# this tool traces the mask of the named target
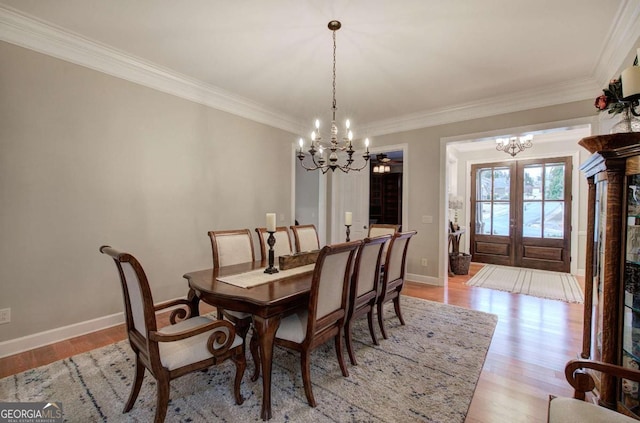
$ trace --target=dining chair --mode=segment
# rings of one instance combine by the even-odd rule
[[[308,306],[297,310],[282,319],[275,336],[275,344],[300,352],[302,377],[306,397],[310,406],[315,408],[316,402],[312,391],[310,369],[310,356],[312,351],[333,337],[339,365],[343,376],[348,377],[348,371],[344,360],[342,340],[348,302],[351,268],[354,255],[362,241],[351,242],[324,246],[320,251],[313,272]]]
[[[229,359],[234,362],[236,369],[233,389],[236,403],[240,405],[244,400],[240,392],[240,386],[246,366],[246,362],[242,338],[237,335],[232,323],[222,320],[214,320],[197,315],[197,310],[193,310],[190,302],[186,300],[174,300],[154,306],[152,295],[146,275],[139,261],[132,255],[115,249],[109,246],[102,246],[99,251],[112,257],[117,267],[123,292],[126,329],[130,346],[135,354],[135,377],[123,413],[131,410],[138,396],[146,369],[156,379],[157,391],[157,400],[155,418],[156,423],[163,422],[166,415],[170,393],[170,381],[191,372],[205,369]],[[173,308],[170,318],[171,325],[158,329],[155,313],[169,308]]]
[[[281,227],[276,227],[276,231],[274,233],[275,242],[274,249],[274,256],[276,264],[278,263],[278,257],[292,254],[292,247],[288,229],[287,227],[283,226]],[[255,229],[259,237],[260,245],[261,259],[264,261],[268,259],[269,245],[268,247],[267,241],[269,234],[265,227]]]
[[[402,225],[394,224],[369,224],[368,237],[375,237],[388,234],[395,235],[400,229]],[[386,260],[386,255],[389,243],[388,241],[384,246],[381,264],[381,271],[385,270],[384,269],[384,264]]]
[[[395,313],[400,321],[401,325],[406,325],[401,313],[400,300],[400,295],[404,282],[406,266],[406,256],[410,239],[417,233],[415,230],[407,232],[399,232],[394,235],[389,242],[382,280],[382,284],[377,305],[377,315],[380,328],[384,339],[387,339],[384,323],[383,306],[388,302],[393,301]]]
[[[376,307],[380,275],[381,258],[383,252],[383,248],[392,235],[388,234],[372,238],[365,238],[358,249],[355,259],[351,280],[348,312],[345,327],[345,337],[348,354],[353,365],[357,365],[357,363],[353,349],[352,336],[352,326],[354,321],[358,318],[366,314],[368,322],[369,330],[374,345],[378,345],[374,329],[373,314]]]
[[[396,224],[369,224],[368,237],[372,238],[375,237],[388,234],[393,235],[399,231],[401,226]]]
[[[208,231],[211,242],[214,268],[242,263],[255,261],[253,242],[250,229],[238,229],[234,230]],[[237,332],[243,338],[243,345],[246,345],[246,337],[252,322],[252,317],[250,313],[221,309],[223,308],[217,307],[218,319],[225,318],[235,324]],[[259,373],[259,362],[257,338],[251,340],[250,347],[253,359],[256,364],[255,370],[252,380],[257,380]]]
[[[296,252],[300,252],[318,250],[320,247],[319,239],[315,225],[311,224],[306,225],[296,225],[290,226],[294,237]]]

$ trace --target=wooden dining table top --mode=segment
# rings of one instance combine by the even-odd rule
[[[218,280],[219,277],[242,274],[266,267],[266,261],[255,261],[216,268],[212,268],[189,272],[184,275],[188,282],[190,287],[201,300],[213,305],[228,308],[232,310],[248,312],[266,317],[275,312],[283,312],[279,308],[295,303],[299,304],[308,297],[311,286],[312,270],[294,275],[284,276],[267,283],[248,288],[241,287]]]

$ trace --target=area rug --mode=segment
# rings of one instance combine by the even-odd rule
[[[582,290],[577,280],[573,275],[566,273],[493,265],[486,265],[465,284],[471,286],[494,289],[544,298],[574,303],[584,303],[584,298]]]
[[[365,318],[354,325],[354,345],[358,366],[348,365],[349,377],[342,377],[336,358],[332,341],[312,353],[311,376],[317,407],[312,409],[307,403],[302,383],[299,354],[275,347],[272,381],[272,422],[406,422],[411,421],[464,422],[497,322],[495,315],[413,298],[404,297],[402,303],[406,326],[401,326],[390,308],[386,308],[389,340],[380,339],[380,346],[372,346]],[[66,421],[77,422],[149,422],[153,420],[156,400],[155,382],[147,373],[139,396],[132,410],[122,415],[123,405],[128,397],[134,371],[134,359],[126,340],[117,343],[0,380],[0,401],[21,402],[61,401]],[[233,401],[232,384],[235,368],[229,361],[204,372],[197,372],[172,381],[166,422],[237,422],[260,421],[262,381],[250,382],[253,363],[248,364],[241,390],[246,402],[239,406]]]

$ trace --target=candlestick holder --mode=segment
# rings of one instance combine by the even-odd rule
[[[346,227],[346,242],[350,242],[350,226],[352,225],[345,225]]]
[[[264,273],[272,274],[280,271],[272,265],[274,265],[274,251],[273,247],[276,241],[274,235],[275,232],[268,231],[269,235],[267,242],[269,246],[268,259],[268,266],[264,271]]]

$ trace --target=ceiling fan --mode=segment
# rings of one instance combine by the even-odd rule
[[[385,153],[378,153],[372,161],[372,167],[373,165],[372,172],[375,173],[387,173],[391,172],[391,166],[396,164],[402,165],[402,160],[393,160]]]

